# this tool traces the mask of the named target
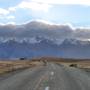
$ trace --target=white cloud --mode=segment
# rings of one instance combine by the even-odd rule
[[[4,23],[0,22],[0,26],[7,25]]]
[[[65,23],[61,25],[69,26],[72,30],[73,30],[77,29],[70,23]]]
[[[11,15],[10,16],[10,11],[11,10],[7,9],[0,8],[0,20],[5,20],[3,19],[7,20],[11,19],[15,19],[15,16]]]
[[[15,19],[15,16],[10,15],[10,16],[5,17],[8,19]]]
[[[10,22],[5,23],[8,24],[15,25],[16,23],[12,21]]]
[[[2,19],[8,20],[15,19],[15,16],[9,15],[0,15],[0,20],[4,20]]]
[[[90,0],[32,0],[33,2],[37,2],[50,4],[75,4],[86,5],[90,5]]]
[[[4,16],[2,15],[8,15],[9,13],[9,11],[5,9],[1,8],[0,9],[0,15]]]
[[[17,5],[18,6],[11,7],[7,10],[12,11],[16,11],[16,9],[21,8],[26,9],[30,9],[34,11],[43,11],[47,12],[51,6],[51,5],[37,2],[26,1],[22,1],[22,2]]]
[[[42,19],[36,19],[36,20],[34,20],[34,21],[41,22],[47,24],[53,25],[54,23],[50,22],[50,21],[42,20]],[[32,21],[33,21],[33,20]]]
[[[11,12],[15,12],[16,11],[16,7],[10,7],[7,9]]]
[[[90,6],[90,0],[22,0],[22,2],[21,2],[17,5],[13,7],[9,7],[8,10],[3,9],[3,11],[2,9],[0,13],[2,13],[6,14],[10,12],[14,12],[17,10],[15,9],[21,8],[25,9],[29,9],[37,11],[43,11],[47,12],[49,9],[50,8],[54,6],[52,5],[56,5],[59,4],[57,5],[62,4],[70,4],[75,5],[73,4],[81,5]]]
[[[16,25],[16,23],[12,21],[11,22],[3,23],[0,22],[0,26],[3,25],[1,26],[12,25]]]

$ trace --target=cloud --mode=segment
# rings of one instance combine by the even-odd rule
[[[85,5],[90,5],[90,0],[32,0],[33,2],[37,2],[50,4],[72,4]]]
[[[15,19],[15,16],[14,16],[10,14],[10,11],[7,9],[0,8],[0,19],[2,22],[0,22],[0,25],[5,25],[5,24],[9,24],[10,23],[10,24],[15,24],[15,22],[13,22],[12,21],[10,22],[11,18],[12,20]],[[3,23],[4,22],[4,23]],[[6,22],[6,23],[5,23]]]
[[[5,23],[8,24],[15,25],[16,23],[12,21],[10,22]]]
[[[86,29],[88,28],[82,28],[84,29],[80,28],[72,28],[72,25],[71,24],[67,24],[66,26],[66,24],[62,25],[61,23],[61,25],[57,24],[59,25],[55,24],[49,24],[47,23],[46,25],[46,22],[43,22],[43,23],[39,21],[33,21],[26,24],[20,25],[20,26],[15,25],[15,24],[15,22],[11,22],[13,21],[6,23],[7,24],[11,24],[16,26],[12,27],[14,28],[10,28],[10,25],[6,27],[8,28],[6,29],[5,25],[6,24],[1,24],[0,26],[0,32],[1,30],[0,35],[2,37],[11,37],[11,33],[9,33],[8,32],[7,30],[9,30],[9,32],[10,32],[13,31],[12,34],[13,35],[15,35],[12,37],[21,38],[29,38],[39,36],[43,37],[48,38],[51,40],[55,40],[59,42],[60,41],[64,40],[65,39],[70,39],[68,38],[72,39],[70,38],[75,39],[86,40],[90,40],[90,28]],[[2,25],[4,25],[3,28],[1,26]],[[4,32],[6,33],[3,33]]]
[[[64,4],[68,4],[71,5],[69,4],[74,5],[81,5],[90,6],[90,0],[22,0],[22,2],[21,2],[15,6],[11,7],[8,8],[8,11],[5,10],[4,12],[8,13],[10,11],[11,12],[15,12],[18,8],[27,9],[33,10],[36,11],[43,11],[47,12],[52,6],[53,8],[53,6],[58,4],[58,5],[62,4],[60,5]]]
[[[0,16],[3,15],[1,16],[6,15],[10,14],[9,13],[9,11],[5,9],[1,8],[0,9]]]
[[[10,20],[14,20],[15,18],[15,16],[11,15],[0,15],[0,20],[7,20],[5,21]]]
[[[10,7],[7,9],[11,12],[15,12],[16,11],[16,7]]]
[[[80,29],[82,28],[79,28],[75,30],[73,36],[80,39],[90,39],[90,28],[86,29],[88,28]]]
[[[45,23],[47,24],[53,25],[54,23],[50,22],[50,21],[42,20],[42,19],[36,19],[36,20],[34,20],[34,21]],[[32,21],[33,21],[33,20]]]
[[[17,6],[20,8],[25,8],[34,10],[39,11],[44,11],[42,10],[47,11],[48,11],[48,10],[51,6],[47,4],[40,3],[34,2],[28,2],[24,1],[22,2]]]
[[[49,8],[51,7],[51,5],[37,2],[25,1],[23,1],[17,5],[13,7],[8,7],[10,8],[7,10],[11,11],[16,11],[16,9],[20,8],[25,9],[29,9],[33,11],[41,11],[48,12]]]
[[[0,26],[13,25],[17,24],[16,23],[12,21],[10,22],[4,23],[0,23]],[[10,26],[6,26],[8,27]]]
[[[15,19],[15,16],[10,15],[5,18],[9,19]]]

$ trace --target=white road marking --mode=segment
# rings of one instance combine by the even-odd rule
[[[54,74],[53,70],[51,73],[52,77]]]
[[[44,89],[46,90],[50,90],[50,87],[48,86]]]

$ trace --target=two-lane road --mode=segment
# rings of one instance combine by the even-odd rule
[[[81,70],[74,68],[67,67],[60,65],[59,65],[52,63],[48,63],[47,66],[44,66],[36,67],[25,70],[21,72],[15,73],[14,75],[10,75],[9,77],[4,79],[0,81],[0,90],[90,90],[90,76],[88,74]]]

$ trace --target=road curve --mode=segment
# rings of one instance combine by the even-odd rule
[[[52,63],[48,63],[47,66],[41,66],[32,68],[25,70],[24,70],[21,72],[15,73],[14,75],[10,75],[10,76],[2,80],[0,80],[0,90],[90,90],[90,75],[87,73],[79,69],[68,67],[64,67],[66,66],[59,65]]]

